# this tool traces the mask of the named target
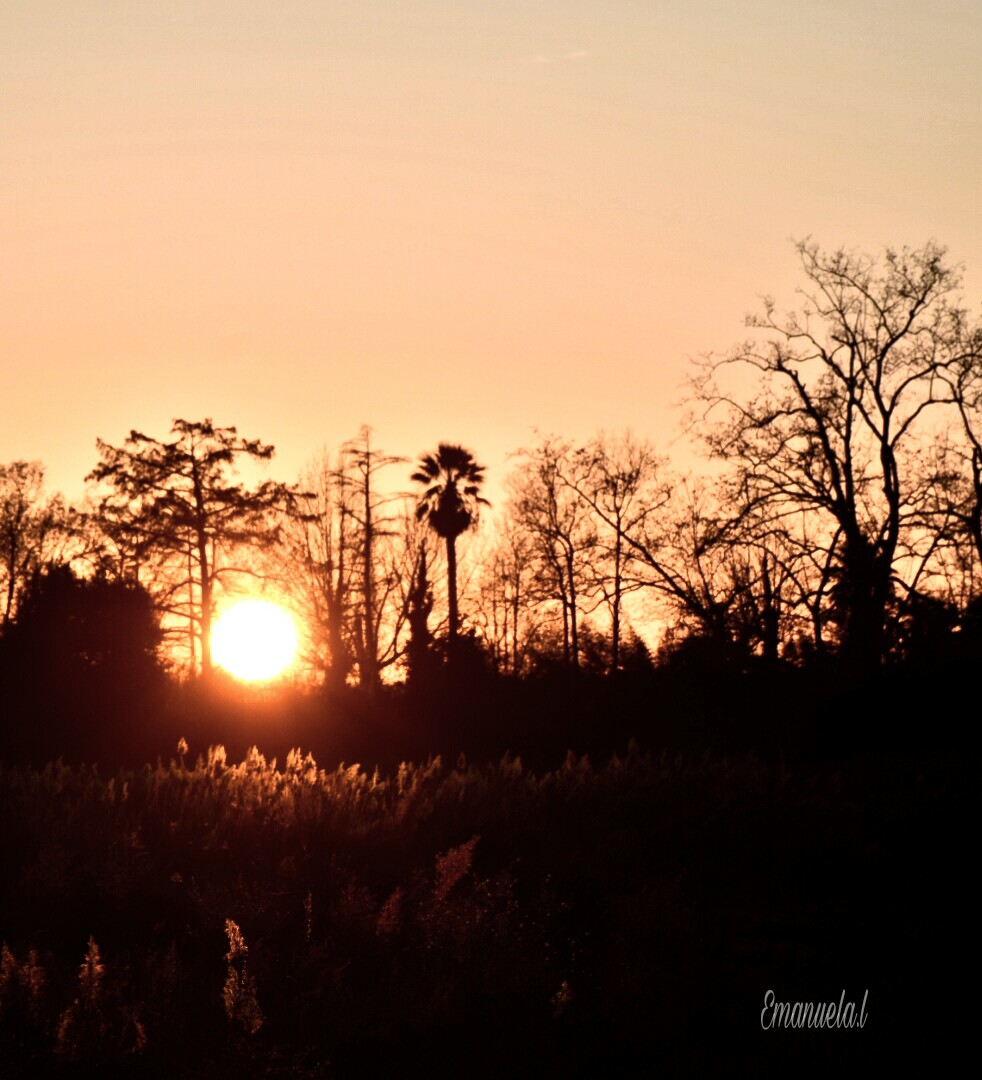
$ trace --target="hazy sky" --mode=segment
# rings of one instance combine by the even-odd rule
[[[132,427],[163,436],[173,417],[213,419],[278,446],[272,475],[289,480],[321,444],[337,444],[370,422],[384,450],[414,456],[441,440],[464,442],[500,481],[506,452],[530,441],[533,426],[574,437],[630,426],[664,444],[675,435],[685,358],[741,339],[743,315],[765,291],[793,300],[797,264],[789,239],[810,234],[825,247],[917,244],[936,236],[966,268],[966,297],[978,312],[982,266],[982,6],[975,0],[502,0],[410,3],[386,0],[2,0],[0,24],[0,461],[41,458],[52,486],[74,496],[96,459],[95,438],[121,443]]]

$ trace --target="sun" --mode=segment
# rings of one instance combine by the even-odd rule
[[[254,682],[273,679],[287,668],[296,654],[298,639],[294,620],[288,611],[275,603],[256,599],[238,601],[222,613],[213,627],[211,637],[213,661],[239,680]]]

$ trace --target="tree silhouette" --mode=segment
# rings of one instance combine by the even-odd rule
[[[0,675],[8,717],[0,726],[0,751],[43,760],[46,755],[104,752],[135,747],[148,732],[154,704],[163,685],[163,672],[156,655],[161,634],[150,594],[135,581],[110,580],[99,575],[87,579],[78,577],[68,565],[49,566],[34,576],[25,590],[15,618],[0,641]]]
[[[293,602],[302,613],[308,639],[309,661],[323,676],[326,685],[336,689],[343,686],[355,664],[356,652],[352,626],[357,599],[355,579],[359,541],[351,485],[346,483],[344,450],[333,456],[325,449],[301,477],[302,494],[297,501],[296,512],[285,521],[284,566],[281,575],[289,580]]]
[[[98,515],[118,544],[120,535],[128,537],[139,559],[158,553],[180,574],[171,585],[171,596],[187,595],[183,610],[187,614],[193,666],[195,638],[200,641],[201,673],[207,677],[212,669],[210,635],[214,612],[214,588],[222,575],[236,572],[232,567],[220,565],[222,551],[239,544],[268,544],[277,539],[278,526],[270,520],[270,512],[282,506],[296,492],[286,485],[266,480],[253,490],[229,481],[227,474],[239,459],[268,460],[274,455],[273,446],[240,437],[234,427],[216,427],[209,418],[197,423],[179,419],[173,422],[171,441],[160,441],[133,430],[122,448],[97,440],[101,462],[86,479],[107,483],[111,490],[101,501]],[[139,564],[132,561],[125,577],[138,576]]]
[[[941,495],[940,502],[957,520],[962,534],[968,538],[977,564],[982,565],[982,323],[971,327],[966,326],[962,351],[941,375],[957,414],[956,428],[961,434],[942,447],[933,481]]]
[[[773,299],[766,298],[762,315],[747,319],[751,329],[763,332],[763,340],[745,342],[726,357],[705,359],[693,387],[701,415],[696,418],[712,456],[731,465],[731,503],[741,513],[754,513],[765,529],[774,529],[802,514],[814,521],[815,563],[826,562],[831,620],[838,626],[840,652],[850,668],[866,672],[880,663],[886,650],[886,616],[896,587],[912,588],[902,577],[919,522],[924,519],[929,488],[918,479],[918,459],[931,437],[935,416],[951,404],[946,389],[964,351],[966,312],[953,294],[960,282],[958,271],[946,262],[944,249],[931,241],[919,249],[887,250],[882,261],[843,249],[828,254],[807,240],[796,245],[806,281],[799,310],[780,317]]]
[[[586,501],[578,491],[573,471],[581,464],[571,443],[555,436],[544,436],[536,447],[519,451],[520,465],[508,478],[513,513],[517,524],[528,538],[536,562],[535,587],[540,601],[551,607],[558,604],[561,615],[563,662],[576,672],[579,668],[581,656],[579,637],[581,618],[596,609],[597,601],[591,594],[591,560],[596,544],[596,528]]]
[[[407,620],[409,625],[409,637],[406,648],[407,683],[416,686],[426,683],[432,663],[432,636],[428,626],[428,619],[433,607],[433,597],[429,587],[427,568],[426,548],[422,546],[409,599]]]
[[[70,515],[59,495],[47,498],[43,495],[44,469],[40,462],[17,461],[0,467],[0,615],[0,629],[7,626],[16,614],[19,598],[46,563],[58,561],[59,550],[73,533]]]
[[[635,531],[667,501],[667,492],[657,476],[662,462],[649,443],[626,432],[618,437],[600,433],[586,446],[577,451],[579,466],[570,479],[579,495],[584,498],[603,527],[597,530],[597,549],[593,557],[595,577],[610,613],[610,672],[617,672],[621,665],[623,603],[625,595],[641,587],[641,582],[628,576],[631,564],[637,555],[624,536]]]
[[[337,690],[356,672],[359,686],[371,690],[380,688],[383,671],[399,661],[405,644],[405,632],[422,527],[408,511],[406,492],[395,495],[381,490],[379,478],[385,470],[407,459],[386,454],[371,445],[371,429],[364,425],[359,436],[344,443],[334,455],[323,450],[313,467],[304,472],[293,512],[284,521],[285,542],[279,575],[287,582],[307,625],[308,659],[327,684]]]
[[[533,540],[525,530],[514,506],[507,507],[505,519],[500,521],[490,551],[482,557],[477,602],[482,634],[496,672],[515,676],[525,673],[534,657],[545,619],[537,586],[538,556]]]
[[[385,454],[373,448],[371,442],[371,427],[362,426],[359,437],[348,444],[345,451],[348,466],[341,481],[352,489],[353,501],[353,515],[359,529],[359,552],[361,605],[356,613],[355,652],[358,663],[360,684],[371,691],[379,687],[381,666],[394,660],[398,630],[391,639],[387,657],[381,655],[380,634],[394,578],[381,573],[383,566],[380,560],[379,542],[391,537],[392,517],[385,512],[385,505],[393,500],[379,495],[376,489],[376,474],[391,465],[403,463],[406,459]]]
[[[457,573],[456,538],[476,523],[480,504],[490,505],[478,494],[484,479],[484,467],[476,462],[471,452],[456,444],[439,443],[436,454],[423,455],[410,479],[424,487],[417,510],[417,517],[425,522],[446,542],[449,608],[449,649],[452,657],[458,639],[459,617],[457,602]]]

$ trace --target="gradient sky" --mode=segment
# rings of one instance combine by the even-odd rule
[[[52,486],[76,497],[96,460],[95,437],[119,444],[133,427],[163,437],[173,417],[213,419],[278,446],[271,475],[291,480],[320,445],[336,445],[368,422],[385,451],[414,456],[442,441],[462,441],[488,466],[494,491],[509,451],[530,441],[533,427],[573,437],[629,426],[665,445],[676,435],[686,358],[742,339],[742,317],[765,291],[793,300],[797,266],[790,237],[875,250],[938,238],[967,269],[964,294],[978,314],[982,265],[982,8],[976,0],[507,0],[407,3],[394,0],[4,0],[0,14],[0,461],[41,458]]]

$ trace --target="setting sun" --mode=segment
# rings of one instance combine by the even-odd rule
[[[293,660],[297,646],[297,632],[293,618],[284,608],[268,601],[252,599],[238,602],[223,613],[213,628],[211,637],[214,662],[239,679],[246,681],[261,681],[271,679],[282,673]]]

